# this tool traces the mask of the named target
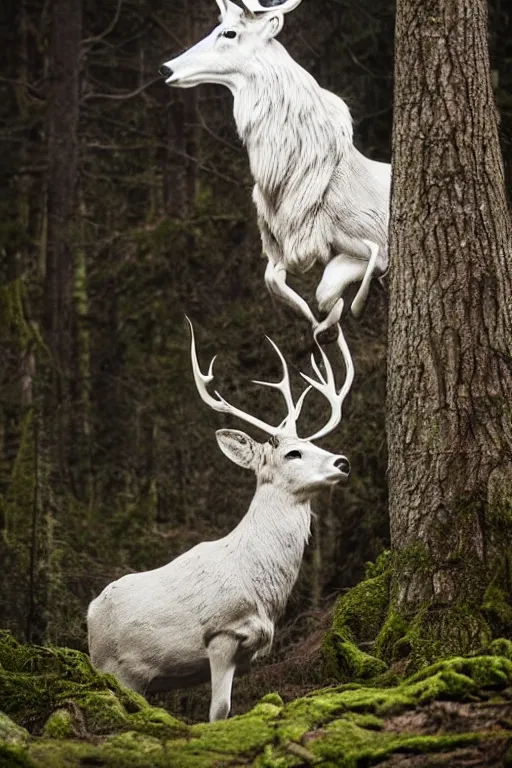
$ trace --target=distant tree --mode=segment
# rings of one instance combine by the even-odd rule
[[[82,16],[81,0],[54,0],[52,5],[47,106],[48,160],[47,185],[48,200],[47,209],[48,227],[45,274],[44,326],[53,361],[53,377],[51,407],[55,424],[55,444],[58,448],[60,473],[64,473],[67,467],[66,452],[70,445],[70,389],[72,378],[72,371],[74,321],[73,304],[74,262],[73,256],[74,220],[76,197],[78,162],[79,80]]]
[[[486,0],[398,0],[396,23],[395,103],[393,149],[394,178],[392,206],[387,416],[391,534],[395,560],[391,610],[381,638],[391,656],[410,656],[418,662],[451,652],[464,652],[479,647],[493,636],[512,631],[512,604],[510,600],[510,557],[512,553],[512,293],[511,224],[507,206],[498,133],[498,117],[492,89],[488,53]]]

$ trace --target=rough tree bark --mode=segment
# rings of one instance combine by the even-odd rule
[[[392,607],[379,641],[387,656],[416,658],[416,663],[450,652],[465,652],[512,628],[509,561],[512,550],[512,306],[511,225],[507,206],[487,45],[487,5],[485,0],[397,0],[393,164],[387,417],[391,531],[395,560]]]

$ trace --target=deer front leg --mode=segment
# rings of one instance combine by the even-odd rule
[[[315,329],[319,324],[306,301],[289,286],[286,282],[287,273],[283,263],[273,264],[270,260],[266,266],[265,277],[265,282],[270,293],[276,296],[294,310],[300,312],[311,324]]]
[[[211,674],[211,702],[209,714],[209,722],[226,719],[231,708],[231,694],[233,679],[236,668],[235,659],[239,645],[239,641],[236,637],[225,634],[218,634],[211,640],[207,648],[207,653],[209,658]]]

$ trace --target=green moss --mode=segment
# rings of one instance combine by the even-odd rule
[[[397,611],[390,607],[382,627],[377,637],[376,641],[375,650],[378,657],[390,661],[397,660],[399,651],[398,643],[405,635],[407,631],[408,623]]]
[[[491,540],[501,543],[506,539],[510,540],[512,533],[512,467],[509,463],[496,467],[490,474],[487,485],[486,525],[489,530]]]
[[[127,713],[123,704],[113,691],[107,690],[99,692],[88,692],[77,696],[75,693],[75,699],[83,715],[85,728],[88,733],[102,735],[125,729],[127,722]]]
[[[0,711],[0,765],[3,768],[28,768],[34,765],[27,756],[27,749],[30,739],[30,735],[27,730],[21,727],[14,722],[6,715]]]
[[[278,693],[273,692],[267,694],[260,699],[259,704],[271,704],[277,707],[283,707],[284,703],[281,697]]]
[[[35,764],[29,757],[25,749],[15,745],[11,746],[4,744],[0,741],[0,765],[4,768],[36,768]]]
[[[71,713],[65,709],[58,709],[52,713],[46,722],[43,731],[43,736],[48,738],[57,739],[64,739],[72,737],[75,735],[75,730],[73,726],[73,719]]]
[[[380,762],[396,752],[418,754],[442,752],[481,741],[482,737],[476,734],[463,734],[427,736],[399,735],[392,733],[370,733],[347,721],[340,721],[327,726],[323,740],[308,744],[316,759],[321,765],[342,768],[355,768],[361,765],[369,765]]]
[[[460,596],[449,603],[437,603],[431,596],[431,584],[440,567],[423,546],[415,546],[394,555],[392,562],[393,578],[389,593],[389,606],[375,643],[375,655],[403,673],[405,669],[410,673],[437,660],[459,654],[470,654],[489,646],[492,638],[512,633],[512,607],[508,557],[497,559],[487,570],[481,565],[476,571],[474,565],[468,562],[468,554],[461,551],[454,552],[446,561],[446,567],[453,569],[453,577],[460,585]],[[424,602],[407,608],[397,608],[397,585],[412,580],[427,585]],[[492,578],[486,586],[486,581],[492,572]]]
[[[169,738],[188,732],[186,726],[163,710],[149,706],[143,697],[122,687],[114,677],[97,672],[85,654],[71,649],[20,645],[9,633],[1,632],[0,637],[0,700],[5,703],[4,708],[7,714],[20,724],[29,726],[33,733],[50,733],[55,737],[62,738],[72,732],[90,735],[103,735],[126,730],[138,731],[160,738]],[[63,710],[68,710],[68,717],[64,717]]]
[[[390,550],[384,550],[377,558],[374,562],[366,562],[365,567],[365,572],[364,576],[365,580],[372,579],[382,575],[388,573],[392,565],[392,555]]]
[[[164,744],[153,738],[132,732],[127,732],[109,739],[100,745],[83,742],[46,740],[34,743],[29,752],[30,757],[37,768],[80,768],[85,765],[104,766],[111,766],[117,768],[165,768],[178,765],[170,757]]]
[[[274,721],[280,714],[281,708],[272,704],[260,702],[248,713],[221,722],[195,725],[191,727],[191,740],[184,748],[183,754],[200,749],[205,749],[211,752],[225,753],[234,752],[250,752],[262,748],[264,744],[273,740],[275,731]]]
[[[24,350],[31,336],[30,328],[25,318],[23,307],[22,292],[22,280],[19,278],[6,284],[0,286],[0,324],[1,332],[16,344],[19,350]]]
[[[326,671],[329,676],[339,680],[370,680],[384,673],[388,666],[379,659],[360,650],[354,643],[342,640],[339,636],[333,635],[323,649]]]
[[[416,673],[407,680],[408,685],[414,685],[428,681],[434,681],[439,677],[445,681],[450,674],[464,677],[464,695],[473,695],[478,691],[495,689],[500,690],[507,687],[512,675],[512,660],[503,656],[484,655],[472,657],[457,657],[438,662]],[[458,698],[461,681],[458,677],[458,683],[448,687],[445,692],[450,694],[450,697]]]
[[[136,712],[128,715],[127,720],[128,725],[135,730],[162,739],[174,738],[177,735],[182,735],[188,731],[187,727],[180,721],[171,715],[163,709],[149,706],[144,701],[144,706]]]
[[[490,625],[500,634],[510,634],[512,631],[512,606],[510,602],[510,591],[507,584],[505,587],[506,579],[503,568],[495,577],[485,592],[482,605],[482,612]],[[508,566],[506,570],[508,573]]]
[[[0,763],[11,768],[80,768],[84,765],[131,768],[218,768],[223,765],[263,768],[297,768],[318,763],[325,767],[355,768],[379,762],[397,753],[416,754],[443,752],[480,742],[488,737],[486,733],[440,733],[424,735],[386,727],[386,720],[441,699],[473,703],[495,697],[508,702],[512,689],[512,641],[494,642],[492,647],[505,655],[493,656],[488,653],[472,657],[459,657],[439,662],[393,686],[367,687],[353,683],[315,692],[285,705],[277,694],[268,694],[248,713],[222,722],[185,727],[166,712],[149,706],[141,696],[123,690],[110,676],[96,673],[84,655],[64,649],[21,647],[6,636],[2,648],[2,660],[19,671],[3,669],[3,673],[18,679],[20,688],[26,689],[30,677],[34,682],[29,691],[40,691],[41,713],[37,713],[37,702],[25,694],[30,710],[18,713],[19,720],[30,720],[33,737],[6,717],[0,719]],[[496,723],[492,731],[493,739],[509,740],[509,732]],[[41,737],[37,724],[46,717]],[[2,737],[1,723],[6,723],[6,738]],[[48,704],[53,711],[47,717]]]
[[[21,421],[18,448],[12,469],[4,505],[4,528],[3,535],[7,544],[20,550],[21,563],[22,567],[27,568],[28,556],[26,550],[31,527],[31,517],[33,513],[35,476],[34,469],[36,461],[35,454],[35,437],[32,411],[27,411]]]
[[[14,744],[23,744],[27,743],[30,737],[27,730],[19,726],[0,710],[0,742],[11,745]]]
[[[502,638],[497,638],[490,643],[486,650],[486,653],[493,656],[501,656],[508,659],[512,660],[512,641],[508,639]]]
[[[336,605],[331,627],[325,637],[322,649],[326,675],[339,680],[369,680],[386,671],[386,664],[381,660],[361,650],[357,644],[374,641],[384,621],[389,601],[389,589],[391,576],[388,553],[385,553],[375,565],[367,567],[368,577],[340,598]]]
[[[488,624],[478,610],[464,604],[441,608],[428,604],[422,608],[409,620],[391,607],[376,643],[376,652],[388,662],[396,662],[406,659],[409,674],[437,660],[460,654],[471,653],[480,648],[487,647],[492,639],[492,633]]]

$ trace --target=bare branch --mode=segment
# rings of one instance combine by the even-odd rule
[[[176,35],[155,13],[150,13],[149,18],[167,35],[181,48],[182,50],[185,46],[184,42],[179,38]]]
[[[135,90],[125,94],[109,94],[95,93],[85,94],[81,102],[89,101],[92,99],[103,99],[125,101],[130,99],[138,95],[157,82],[161,80],[161,77],[156,77],[143,84]]]
[[[112,21],[103,32],[99,35],[92,37],[87,38],[83,40],[81,44],[83,47],[92,45],[97,42],[99,42],[109,34],[113,31],[118,22],[120,15],[123,0],[117,0],[117,5],[115,13]]]
[[[216,140],[231,150],[239,152],[241,151],[241,147],[232,144],[210,129],[206,123],[198,104],[196,111],[200,121],[200,127]]]

